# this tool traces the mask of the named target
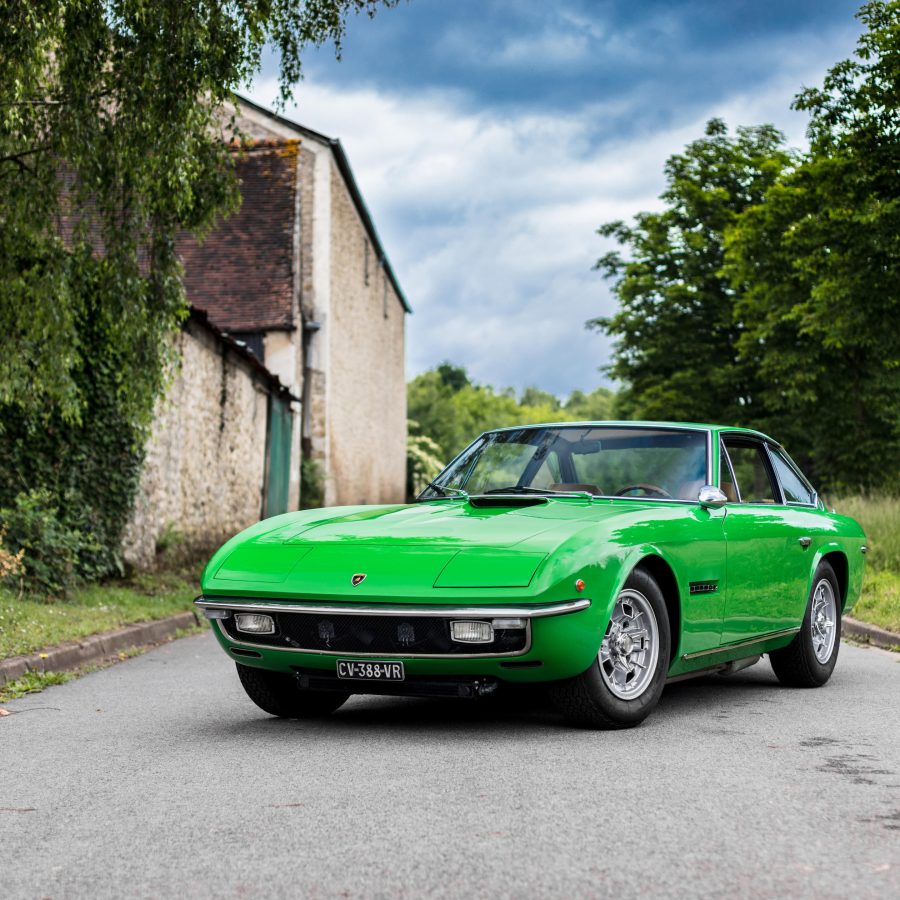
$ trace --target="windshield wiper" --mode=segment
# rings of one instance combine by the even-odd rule
[[[586,497],[592,499],[594,495],[587,491],[571,490],[567,490],[563,491],[550,489],[541,489],[517,485],[507,487],[491,489],[483,492],[483,494],[532,494],[544,496],[573,496]]]
[[[431,489],[440,493],[442,497],[469,499],[469,494],[464,490],[449,486],[440,485],[434,482],[429,482],[423,490]],[[416,498],[417,502],[421,500],[427,500],[436,499],[432,497],[424,498],[420,496]]]

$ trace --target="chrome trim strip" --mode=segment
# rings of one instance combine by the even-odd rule
[[[500,653],[442,654],[388,653],[371,653],[340,651],[326,651],[285,646],[276,646],[269,644],[258,644],[242,641],[231,636],[224,628],[221,620],[212,620],[222,636],[227,642],[240,648],[252,648],[264,650],[353,659],[364,657],[392,660],[393,659],[425,659],[446,660],[508,658],[521,656],[529,653],[532,648],[532,633],[530,619],[526,624],[526,643],[522,650]]]
[[[195,605],[203,609],[224,609],[255,612],[277,611],[334,615],[371,615],[415,617],[460,618],[538,618],[568,614],[588,608],[592,601],[587,598],[532,607],[512,606],[489,606],[481,607],[401,605],[364,605],[350,604],[332,605],[317,603],[305,603],[232,599],[226,598],[211,600],[201,596],[194,601]]]
[[[682,660],[690,660],[698,658],[727,652],[782,637],[799,633],[801,629],[799,626],[794,628],[785,629],[756,637],[752,639],[715,648],[682,655]]]

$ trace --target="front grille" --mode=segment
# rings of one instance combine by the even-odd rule
[[[220,621],[230,636],[243,643],[325,652],[355,654],[387,654],[400,656],[509,654],[523,651],[527,644],[527,632],[523,629],[494,631],[494,640],[489,643],[459,643],[450,638],[450,619],[434,617],[361,615],[329,615],[306,613],[271,612],[276,624],[276,633],[267,635],[245,634],[236,630],[233,617]]]

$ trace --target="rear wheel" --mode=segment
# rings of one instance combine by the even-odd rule
[[[579,727],[609,729],[631,727],[643,721],[656,705],[662,692],[668,667],[671,638],[668,617],[662,593],[653,578],[643,570],[636,570],[629,577],[617,600],[597,656],[591,666],[579,676],[551,685],[551,695],[556,705],[570,723]]]
[[[781,684],[798,687],[816,687],[826,684],[835,668],[839,649],[841,629],[841,597],[839,585],[833,569],[826,561],[818,565],[813,581],[810,595],[800,631],[788,646],[769,654],[772,667]]]
[[[301,691],[293,677],[289,675],[236,664],[241,683],[250,699],[261,709],[274,716],[300,719],[321,717],[329,714],[339,708],[348,698],[350,694],[339,692],[325,692]]]

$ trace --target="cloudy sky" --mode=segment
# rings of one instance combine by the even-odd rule
[[[856,0],[662,0],[412,0],[375,17],[351,20],[341,62],[327,49],[306,56],[305,75],[284,115],[342,140],[393,265],[415,312],[408,320],[407,366],[410,377],[446,359],[466,366],[476,380],[498,386],[538,386],[560,395],[608,383],[600,368],[609,360],[609,339],[584,327],[585,321],[615,309],[607,284],[590,268],[605,246],[594,230],[600,223],[657,207],[665,158],[702,134],[705,120],[721,115],[730,125],[775,122],[796,146],[803,145],[806,115],[789,110],[791,99],[801,86],[819,83],[827,67],[851,53],[859,32]],[[255,101],[273,108],[277,95],[276,66],[270,58],[248,92]]]

